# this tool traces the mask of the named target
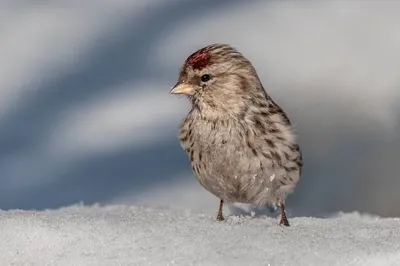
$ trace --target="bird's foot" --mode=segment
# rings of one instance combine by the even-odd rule
[[[219,221],[224,221],[225,219],[222,214],[219,213],[217,216],[216,220]]]
[[[284,203],[281,202],[280,204],[281,214],[281,219],[279,225],[290,226],[289,222],[286,216],[285,210],[285,206]]]
[[[283,216],[280,221],[279,224],[279,225],[290,226],[290,225],[286,216]]]

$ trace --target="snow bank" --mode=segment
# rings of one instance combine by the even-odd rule
[[[63,209],[44,211],[0,211],[0,257],[1,265],[108,265],[273,265],[397,265],[400,261],[400,220],[392,218],[381,218],[355,213],[341,214],[325,219],[300,217],[291,219],[292,226],[288,228],[279,227],[277,219],[268,217],[249,217],[229,216],[226,222],[215,222],[214,216],[201,214],[187,210],[118,206],[98,207],[71,206]]]

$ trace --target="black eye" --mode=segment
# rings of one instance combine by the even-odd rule
[[[205,74],[201,76],[201,80],[202,82],[206,82],[210,80],[210,75],[206,74]]]

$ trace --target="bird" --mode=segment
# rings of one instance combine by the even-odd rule
[[[280,206],[281,214],[279,225],[290,226],[285,210],[285,201],[288,195],[293,193],[300,179],[303,163],[301,150],[295,132],[287,115],[265,90],[253,64],[240,52],[231,45],[222,43],[214,43],[203,47],[189,55],[181,66],[177,82],[171,89],[170,93],[176,95],[186,95],[191,104],[191,109],[181,123],[179,131],[179,138],[181,146],[186,153],[190,162],[192,170],[200,184],[208,191],[219,199],[219,207],[216,220],[221,221],[225,220],[223,213],[224,203],[231,204],[240,203],[264,206]]]

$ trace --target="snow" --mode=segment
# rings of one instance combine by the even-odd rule
[[[56,210],[36,211],[13,210],[0,212],[0,260],[2,265],[97,265],[261,265],[399,265],[400,258],[400,219],[384,218],[356,213],[339,214],[325,218],[296,217],[290,219],[291,227],[280,227],[276,217],[254,216],[227,216],[224,222],[214,221],[215,215],[206,215],[188,210],[165,208],[153,208],[134,206],[85,206],[77,205]]]
[[[209,211],[215,199],[203,195],[194,178],[184,153],[177,140],[178,126],[188,109],[188,100],[167,94],[177,78],[180,65],[187,55],[203,45],[215,42],[230,43],[244,53],[254,64],[267,90],[286,111],[293,122],[304,153],[304,175],[291,203],[297,215],[314,215],[326,212],[359,210],[384,216],[398,216],[399,185],[397,161],[400,144],[399,95],[400,30],[399,1],[222,1],[154,0],[138,1],[72,0],[67,3],[42,1],[38,3],[3,1],[0,13],[0,59],[4,66],[0,68],[0,209],[40,209],[66,206],[82,201],[87,204],[146,204],[162,202],[166,206],[194,207],[200,211]],[[186,201],[180,201],[177,195],[183,195]]]

